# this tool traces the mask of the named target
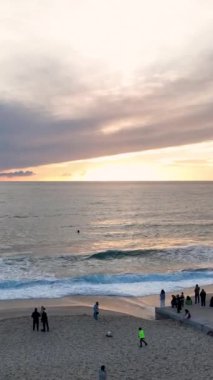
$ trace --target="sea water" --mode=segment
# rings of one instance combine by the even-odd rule
[[[159,293],[162,288],[170,291],[201,284],[213,284],[213,182],[96,182],[72,183],[68,182],[36,183],[2,183],[0,185],[0,299],[19,299],[43,297],[62,297],[72,295],[95,295],[140,296]]]

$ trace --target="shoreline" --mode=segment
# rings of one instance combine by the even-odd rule
[[[24,299],[4,300],[0,300],[0,320],[8,318],[14,318],[22,316],[29,315],[35,307],[40,308],[43,304],[48,310],[48,315],[55,315],[83,313],[82,309],[88,312],[88,316],[92,314],[92,307],[97,300],[100,305],[100,310],[105,314],[112,312],[151,320],[155,319],[155,307],[159,307],[159,295],[151,295],[139,297],[101,296],[93,296],[89,295],[87,296],[72,296],[60,298],[46,298]],[[213,284],[205,286],[199,285],[202,290],[203,287],[206,291],[208,299],[213,295]],[[177,294],[180,290],[172,292],[166,293],[166,306],[170,306],[171,298],[171,294]],[[194,288],[186,288],[181,290],[184,292],[185,296],[190,295],[193,299],[194,293]],[[207,308],[208,306],[208,300],[207,302]]]

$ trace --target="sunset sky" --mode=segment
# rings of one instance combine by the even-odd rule
[[[213,180],[213,0],[17,0],[0,0],[0,181],[78,180]]]

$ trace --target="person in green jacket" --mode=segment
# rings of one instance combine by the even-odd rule
[[[144,345],[146,346],[148,345],[146,341],[145,340],[145,334],[144,330],[140,327],[139,326],[138,333],[138,337],[140,341],[140,347],[142,347],[142,343],[146,344]]]

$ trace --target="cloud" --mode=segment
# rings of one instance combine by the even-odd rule
[[[35,175],[36,174],[31,171],[25,171],[19,170],[21,171],[7,172],[0,172],[0,177],[12,178],[19,177],[27,177]]]
[[[82,111],[82,116],[60,118],[36,108],[31,108],[18,104],[8,104],[4,103],[0,105],[0,169],[22,168],[67,161],[84,159],[121,153],[133,152],[196,143],[213,139],[212,121],[213,117],[211,83],[197,78],[192,83],[192,78],[182,78],[172,82],[164,82],[161,88],[146,95],[140,95],[140,89],[133,95],[127,92],[116,96],[97,96],[93,98],[93,103],[86,112]],[[120,126],[113,131],[112,126]],[[203,90],[205,98],[201,99]],[[108,129],[110,133],[103,133]]]
[[[22,92],[23,97],[19,99],[15,96],[16,100],[6,99],[1,93],[0,114],[0,170],[10,170],[16,168],[35,167],[39,165],[87,159],[95,157],[106,156],[122,153],[135,152],[196,143],[213,140],[212,120],[213,116],[212,102],[213,98],[213,85],[211,79],[213,75],[212,59],[213,55],[212,51],[208,51],[201,57],[196,57],[194,65],[185,64],[184,70],[177,71],[169,64],[150,69],[149,75],[142,79],[142,72],[137,72],[135,80],[127,86],[118,86],[114,88],[111,82],[103,79],[104,70],[90,71],[91,76],[87,77],[83,69],[85,76],[81,77],[74,64],[69,74],[65,74],[67,66],[51,59],[46,59],[39,65],[28,66],[28,70],[19,79],[19,83],[26,83],[27,90]],[[27,93],[28,99],[24,98]]]

